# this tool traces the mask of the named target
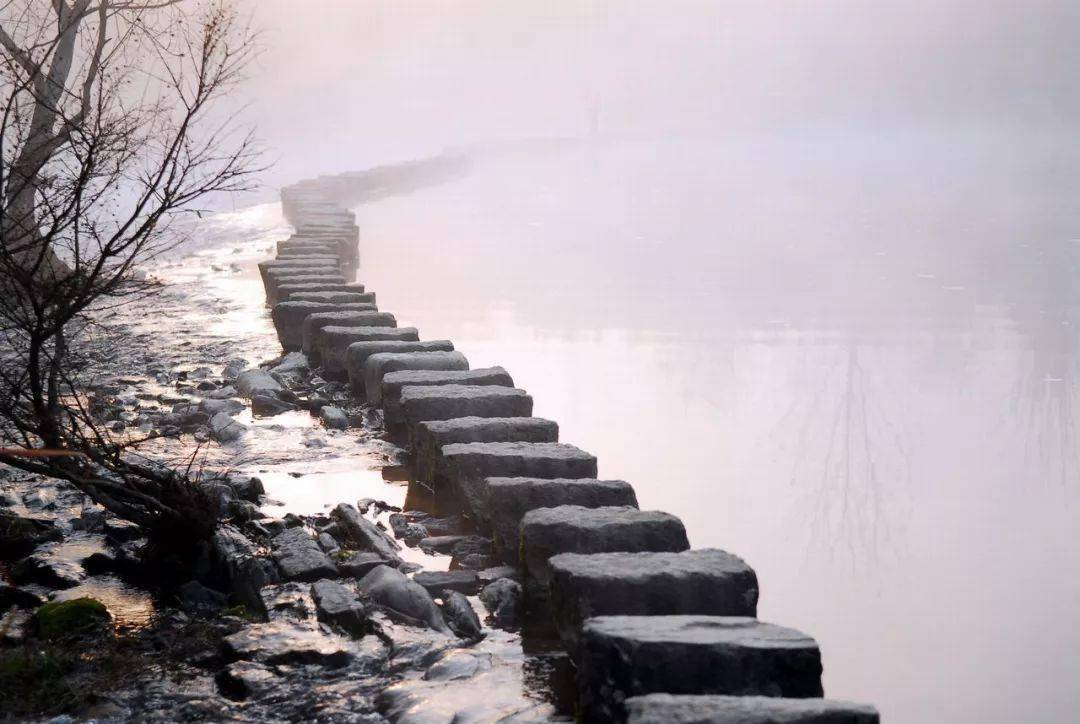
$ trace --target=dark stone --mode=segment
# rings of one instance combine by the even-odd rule
[[[256,394],[251,399],[252,411],[255,416],[271,416],[295,410],[296,406],[288,402],[282,400],[275,396]]]
[[[79,585],[85,580],[86,574],[82,566],[71,561],[60,558],[52,558],[48,553],[39,552],[22,559],[12,566],[11,573],[11,579],[17,584],[35,583],[56,589],[65,589],[74,587]]]
[[[254,615],[265,616],[266,612],[262,598],[259,592],[262,587],[278,581],[279,577],[276,569],[272,562],[260,556],[255,545],[231,525],[219,526],[211,541],[212,558],[217,575],[227,584],[231,600],[235,603],[242,605]]]
[[[24,555],[43,543],[62,540],[62,533],[56,526],[54,521],[23,516],[9,510],[0,510],[0,556],[7,558],[15,558]]]
[[[356,545],[358,549],[371,551],[378,554],[384,559],[399,563],[400,559],[393,544],[376,525],[361,515],[353,506],[343,503],[335,507],[331,515],[345,530],[348,539]]]
[[[460,535],[444,535],[442,536],[434,536],[422,539],[419,543],[419,547],[424,551],[430,554],[452,554],[455,547],[460,543],[467,540],[468,536]]]
[[[25,609],[34,609],[45,603],[45,599],[38,595],[30,591],[0,582],[0,611],[6,612],[9,608],[13,606]]]
[[[361,551],[352,553],[346,557],[339,557],[336,561],[339,571],[344,575],[354,578],[362,578],[377,566],[383,565],[393,567],[395,563],[372,551]]]
[[[518,579],[518,569],[512,566],[505,565],[479,570],[478,577],[481,586],[485,586],[490,583],[503,578]]]
[[[315,602],[318,620],[338,626],[357,638],[365,634],[368,628],[367,616],[363,605],[358,599],[355,593],[341,584],[330,580],[323,579],[315,582],[311,588],[311,594]]]
[[[434,481],[437,462],[442,447],[449,444],[487,442],[557,442],[559,438],[558,425],[554,421],[532,417],[490,418],[473,417],[465,417],[456,419],[419,422],[409,430],[411,444],[416,460],[416,472],[418,479],[430,482]]]
[[[469,362],[461,352],[451,351],[453,344],[445,340],[440,341],[414,343],[418,345],[427,345],[427,351],[422,346],[415,351],[381,352],[368,356],[362,365],[363,377],[363,388],[368,404],[381,405],[381,383],[384,376],[392,372],[406,370],[469,370]],[[356,344],[349,347],[348,369],[350,382],[358,393],[355,371],[359,369],[354,363],[355,357],[354,350]],[[443,351],[436,351],[440,343],[446,346]]]
[[[449,627],[458,637],[469,640],[477,640],[483,636],[480,620],[468,599],[465,595],[456,591],[447,591],[442,594],[443,602],[441,608],[444,619]]]
[[[359,583],[360,590],[369,600],[409,623],[426,625],[435,630],[445,633],[451,633],[438,608],[427,591],[420,585],[410,580],[401,572],[386,566],[378,566],[361,579]]]
[[[519,624],[522,593],[522,586],[517,582],[508,578],[501,578],[485,586],[480,593],[480,599],[496,623],[501,626],[514,626]]]
[[[871,706],[851,702],[813,698],[805,699],[793,699],[753,696],[688,695],[651,694],[628,699],[625,703],[628,724],[652,724],[659,721],[668,724],[879,724],[879,713]]]
[[[286,580],[315,581],[319,579],[337,577],[338,570],[305,528],[297,527],[288,529],[273,538],[271,542],[273,556],[279,567]]]
[[[225,637],[222,641],[222,652],[227,660],[251,660],[270,665],[317,665],[329,668],[341,668],[350,662],[352,655],[345,641],[339,637],[327,635],[303,623],[283,619],[275,621],[247,626],[238,632]]]
[[[413,580],[434,595],[438,595],[441,591],[446,590],[456,591],[471,595],[477,592],[479,588],[479,580],[476,572],[463,570],[455,570],[453,571],[422,571],[413,575]]]
[[[234,475],[228,477],[226,482],[234,491],[238,498],[254,503],[258,503],[261,497],[266,493],[262,482],[258,477],[242,475]]]
[[[345,412],[339,408],[334,406],[323,406],[320,411],[320,416],[325,426],[331,429],[345,430],[350,427],[349,419]]]
[[[206,617],[213,616],[227,606],[228,598],[224,593],[208,588],[199,582],[192,580],[180,586],[177,591],[177,599],[182,609],[187,613]]]
[[[247,661],[238,661],[231,664],[216,674],[215,680],[221,693],[226,697],[237,700],[242,700],[251,697],[258,697],[271,692],[280,686],[279,678],[270,668],[258,663]]]
[[[405,422],[406,418],[402,413],[401,402],[403,389],[407,387],[461,386],[480,387],[491,386],[513,388],[513,380],[507,371],[501,367],[493,367],[471,370],[407,370],[391,373],[383,377],[381,394],[385,417],[388,423],[397,424]],[[471,406],[477,406],[486,412],[491,408],[493,402],[463,401],[455,405],[457,413]],[[417,420],[451,419],[473,413],[464,414],[444,414],[434,417],[418,417]],[[513,409],[505,416],[510,417],[519,415],[518,409]],[[444,403],[440,409],[444,412],[450,412]],[[491,417],[496,415],[475,413],[483,417]],[[434,410],[431,402],[425,406]],[[522,403],[508,403],[520,407]]]

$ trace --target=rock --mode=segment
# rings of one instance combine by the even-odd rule
[[[343,430],[349,428],[349,421],[348,417],[344,411],[337,407],[331,406],[323,406],[320,411],[320,417],[325,425],[331,429]]]
[[[663,552],[563,554],[549,558],[551,606],[556,624],[565,646],[573,654],[577,648],[579,631],[586,618],[608,615],[703,615],[755,617],[757,613],[758,585],[756,573],[740,558],[718,549],[703,549],[675,553]]]
[[[400,402],[402,389],[410,387],[464,386],[513,388],[513,379],[503,367],[492,367],[472,370],[403,370],[385,375],[382,382],[381,396],[387,421],[396,425],[405,421],[401,413]],[[466,416],[461,414],[452,414],[447,416],[433,417],[423,417],[418,419],[452,419]],[[507,415],[507,417],[517,416],[515,412]],[[480,415],[482,417],[491,417],[496,415]]]
[[[320,621],[340,627],[355,637],[360,637],[367,631],[368,623],[364,606],[358,599],[355,593],[339,583],[324,579],[315,582],[311,588],[311,593],[316,605],[317,616]]]
[[[199,410],[211,417],[219,413],[224,413],[230,415],[243,411],[245,407],[244,403],[238,400],[232,399],[203,399],[199,404]]]
[[[284,375],[290,376],[305,375],[309,370],[309,365],[306,356],[300,352],[290,352],[281,359],[281,361],[270,370],[271,375],[281,376]]]
[[[460,638],[471,640],[479,640],[483,635],[480,620],[468,599],[461,593],[454,591],[447,591],[442,595],[443,601],[441,608],[444,619],[452,631]]]
[[[210,421],[210,425],[212,433],[215,439],[223,443],[235,441],[242,437],[247,430],[246,426],[232,419],[227,413],[219,412],[212,417]]]
[[[232,699],[241,700],[251,697],[260,697],[280,687],[279,677],[270,669],[264,665],[248,661],[236,661],[215,675],[215,680],[221,693],[225,696]]]
[[[89,596],[64,601],[47,603],[38,608],[34,615],[34,619],[39,636],[46,639],[56,639],[92,633],[108,628],[112,622],[112,617],[105,605]]]
[[[574,446],[560,443],[497,442],[493,443],[456,443],[442,447],[437,465],[436,485],[450,483],[466,503],[483,530],[489,526],[488,493],[485,479],[491,477],[523,477],[547,479],[566,479],[595,478],[597,473],[597,460],[594,456]]]
[[[496,550],[502,559],[513,566],[519,563],[521,520],[527,512],[534,509],[573,505],[589,508],[620,506],[638,507],[636,496],[632,487],[624,481],[583,478],[572,479],[512,478],[491,477],[484,480],[486,494],[479,497],[487,502],[477,517],[492,529]]]
[[[625,721],[624,701],[631,697],[655,693],[686,694],[728,694],[802,698],[822,696],[820,652],[815,640],[797,631],[745,617],[687,616],[602,616],[587,620],[582,631],[578,680],[581,711],[586,721]]]
[[[463,570],[455,570],[453,571],[423,571],[415,574],[412,579],[422,586],[432,594],[436,595],[445,590],[455,591],[467,594],[475,594],[479,588],[479,580],[476,572]]]
[[[287,529],[273,538],[271,542],[273,556],[279,567],[284,578],[288,580],[315,581],[322,578],[336,577],[338,572],[334,565],[305,528],[296,527]]]
[[[545,598],[549,582],[549,558],[562,553],[651,552],[676,552],[688,550],[689,546],[684,526],[678,518],[670,514],[656,511],[643,511],[630,507],[587,508],[569,505],[532,510],[523,517],[521,527],[521,546],[527,593],[532,600],[534,592]]]
[[[36,609],[45,603],[45,599],[33,592],[7,584],[0,580],[0,612],[6,612],[9,608],[16,607],[26,609]]]
[[[177,599],[182,609],[190,614],[206,617],[212,616],[228,606],[228,598],[225,594],[207,587],[197,581],[191,580],[177,588]]]
[[[308,292],[333,292],[364,293],[364,285],[359,283],[346,283],[342,284],[334,283],[309,283],[305,284],[279,284],[276,289],[277,297],[280,301],[289,301],[293,300],[291,295]]]
[[[43,550],[32,554],[15,563],[11,569],[11,579],[18,584],[36,583],[55,589],[67,589],[80,585],[86,579],[86,573],[82,566],[70,560],[60,557],[53,558],[48,551]]]
[[[454,547],[467,539],[467,536],[461,535],[445,535],[443,536],[434,536],[422,539],[419,543],[419,547],[428,554],[442,554],[449,555],[453,553]]]
[[[254,476],[242,475],[230,475],[225,481],[233,490],[236,496],[241,499],[254,503],[258,503],[261,497],[266,493],[262,482],[260,478]]]
[[[54,521],[21,515],[9,510],[0,510],[0,557],[11,559],[21,557],[43,543],[61,540],[63,536]]]
[[[377,351],[427,351],[453,349],[452,343],[445,341],[421,342],[413,338],[417,336],[414,328],[408,328],[404,331],[396,331],[396,319],[386,312],[369,318],[368,323],[362,325],[354,323],[347,326],[336,325],[323,327],[316,335],[314,343],[320,360],[322,372],[327,379],[348,380],[349,359],[359,360],[355,364],[363,365],[361,360]],[[354,353],[347,351],[354,345],[360,345]]]
[[[360,366],[357,360],[364,355],[356,354],[357,345],[351,345],[348,352],[348,362],[349,379],[355,392],[364,391],[369,404],[381,406],[381,384],[384,376],[395,371],[412,370],[469,370],[468,359],[460,352],[445,350],[452,349],[452,343],[445,341],[400,344],[428,345],[427,347],[410,350],[402,348],[398,351],[381,351],[368,355]],[[363,381],[361,387],[356,386],[361,376]],[[440,352],[440,342],[445,345]]]
[[[340,546],[336,539],[331,534],[324,532],[318,533],[317,540],[318,544],[323,551],[329,555],[332,555],[341,550]]]
[[[35,512],[55,508],[56,506],[56,497],[54,491],[45,489],[36,488],[27,492],[22,499],[23,504],[27,509]]]
[[[218,577],[226,583],[232,601],[243,606],[254,615],[265,616],[266,612],[260,592],[262,587],[278,581],[279,577],[272,562],[259,556],[257,548],[235,528],[229,525],[224,525],[219,527],[211,540],[212,561]]]
[[[234,358],[227,361],[226,365],[220,376],[227,382],[232,382],[236,380],[240,372],[244,370],[248,365],[247,359],[239,358]]]
[[[360,591],[374,603],[410,623],[424,625],[443,633],[451,633],[444,620],[439,609],[425,589],[398,571],[386,566],[377,566],[359,581]]]
[[[437,459],[443,446],[456,443],[499,442],[557,442],[559,438],[558,425],[554,421],[532,417],[497,418],[463,417],[456,419],[420,422],[409,429],[411,447],[416,459],[416,471],[418,479],[430,482],[434,481]]]
[[[346,291],[310,291],[292,293],[290,299],[294,301],[305,301],[332,304],[376,304],[376,295],[372,293],[362,293]]]
[[[370,551],[362,551],[352,553],[345,557],[336,558],[337,566],[342,575],[360,579],[376,567],[381,565],[392,566],[396,565],[396,561],[388,559],[377,553]]]
[[[489,654],[458,650],[449,652],[427,670],[422,678],[426,681],[460,681],[473,678],[479,673],[490,670],[492,666],[492,656]]]
[[[384,559],[398,564],[400,560],[393,543],[388,539],[376,525],[362,516],[353,506],[343,503],[335,507],[331,514],[334,519],[341,524],[345,531],[348,539],[354,543],[359,549],[374,552]]]
[[[480,593],[480,599],[496,623],[501,626],[514,626],[519,624],[522,593],[522,585],[509,578],[501,578],[485,586]]]
[[[251,399],[252,411],[254,415],[266,417],[275,415],[295,410],[296,406],[288,402],[282,400],[275,396],[259,394],[254,394]]]
[[[843,701],[811,698],[795,699],[755,696],[692,695],[650,694],[625,700],[628,724],[651,724],[658,721],[673,724],[878,724],[880,720],[877,710],[867,705]]]
[[[240,372],[235,383],[236,390],[243,396],[249,398],[256,394],[273,395],[282,389],[282,385],[265,370],[254,368]]]
[[[335,357],[330,366],[341,380],[345,378],[345,351],[351,343],[361,341],[418,341],[418,330],[413,327],[397,327],[394,316],[372,310],[364,310],[329,312],[318,312],[307,317],[303,324],[303,350],[314,364],[324,365],[325,350],[332,349]],[[348,333],[349,328],[356,331]],[[380,322],[391,322],[384,325]]]
[[[270,665],[315,665],[331,668],[340,668],[347,665],[353,656],[344,639],[334,636],[326,635],[299,622],[283,619],[275,621],[248,626],[222,639],[222,652],[227,660],[251,660]]]
[[[485,586],[494,581],[504,578],[508,578],[516,581],[518,577],[518,571],[514,566],[504,565],[480,570],[477,575],[481,586]]]
[[[130,521],[115,517],[109,516],[104,520],[104,534],[112,541],[118,543],[125,543],[137,539],[143,535],[142,527]]]
[[[387,424],[400,428],[411,429],[421,422],[436,420],[459,419],[465,417],[489,417],[502,419],[517,417],[529,418],[532,414],[533,400],[524,390],[510,387],[458,385],[447,384],[438,386],[411,386],[401,389],[399,407],[385,403]]]

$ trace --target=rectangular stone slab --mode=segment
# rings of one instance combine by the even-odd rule
[[[340,269],[341,263],[339,255],[329,255],[306,256],[301,258],[290,258],[269,260],[257,263],[261,277],[265,285],[269,282],[270,272],[291,269],[309,269],[316,268],[324,271],[329,270],[336,271]]]
[[[587,618],[605,615],[703,615],[756,617],[759,591],[756,572],[739,557],[718,549],[702,549],[679,552],[618,552],[591,554],[564,553],[548,560],[550,601],[555,623],[565,646],[572,656],[576,655],[581,627]]]
[[[625,722],[626,714],[623,702],[631,697],[656,693],[683,694],[731,694],[799,698],[822,697],[822,668],[819,647],[812,638],[795,630],[745,617],[689,616],[603,616],[589,619],[583,627],[578,672],[579,701],[585,722]]]
[[[363,284],[354,282],[341,284],[334,283],[324,284],[315,283],[305,284],[283,284],[278,286],[276,291],[279,301],[290,301],[290,297],[293,293],[316,292],[337,292],[364,293],[365,288]]]
[[[480,515],[492,532],[496,550],[505,562],[512,565],[519,565],[521,522],[527,512],[537,509],[571,505],[593,508],[623,506],[637,508],[638,502],[632,486],[624,481],[587,478],[569,479],[565,478],[549,479],[522,477],[488,477],[484,482],[486,489],[486,509]]]
[[[302,348],[303,334],[303,323],[308,316],[315,313],[345,312],[354,313],[377,314],[374,304],[327,304],[316,302],[292,301],[276,303],[271,311],[272,320],[283,348],[289,351],[298,351]]]
[[[556,443],[495,442],[491,443],[457,443],[444,446],[439,457],[436,470],[436,486],[449,483],[480,523],[484,521],[488,505],[486,479],[492,477],[575,478],[595,478],[597,473],[597,460],[594,456],[572,445]]]
[[[418,479],[429,482],[434,482],[436,462],[442,447],[447,444],[482,442],[559,442],[559,429],[557,423],[547,419],[532,417],[497,418],[464,417],[457,419],[421,422],[409,430],[410,442]]]
[[[384,397],[384,409],[391,410],[391,403],[395,408],[389,422],[394,423],[400,422],[412,426],[421,421],[459,418],[464,417],[531,417],[533,408],[533,399],[524,390],[495,384],[476,385],[464,384],[445,384],[399,387],[389,389],[398,393],[398,399],[388,403]],[[503,380],[509,380],[509,376],[504,373]],[[387,390],[384,381],[384,395]]]
[[[689,549],[689,544],[683,523],[675,516],[661,511],[642,511],[630,506],[590,508],[572,505],[531,510],[523,516],[521,526],[521,547],[526,585],[535,584],[539,594],[546,595],[549,581],[549,558],[562,553],[647,552],[677,552]]]
[[[418,341],[418,330],[413,327],[381,327],[372,325],[372,319],[365,314],[344,313],[320,313],[307,317],[304,322],[303,335],[303,350],[312,364],[320,364],[323,346],[325,346],[324,331],[328,328],[342,329],[347,328],[357,329],[359,334],[354,341],[372,341],[385,340]]]
[[[513,380],[503,367],[492,367],[472,370],[408,370],[391,373],[383,377],[381,397],[383,401],[384,419],[388,425],[396,425],[405,422],[400,406],[402,388],[409,386],[424,387],[447,386],[495,386],[513,388]],[[466,415],[455,414],[448,416],[427,418],[423,419],[449,419]]]
[[[668,724],[879,724],[880,718],[876,708],[865,704],[838,700],[810,698],[797,699],[756,696],[692,695],[651,694],[626,699],[627,724],[654,724],[659,721]]]
[[[318,272],[313,274],[309,269],[295,272],[279,273],[273,271],[269,272],[270,277],[265,287],[268,302],[271,306],[279,301],[277,294],[277,287],[287,284],[324,283],[344,284],[348,281],[343,274],[338,272],[328,273]]]
[[[381,405],[381,383],[384,376],[393,372],[405,370],[469,370],[468,359],[461,352],[453,351],[452,343],[446,340],[436,342],[402,343],[399,351],[382,351],[369,355],[364,359],[362,367],[363,390],[369,403],[373,405]],[[356,348],[364,342],[349,347],[349,375],[355,389],[354,371],[360,371],[356,363],[358,356]],[[439,342],[449,345],[449,349],[436,350],[435,348],[409,350],[404,347],[411,344],[420,345],[428,344],[435,345]]]
[[[313,301],[331,303],[359,303],[376,304],[376,293],[369,292],[343,291],[307,291],[293,294],[292,299],[299,301]],[[277,293],[280,299],[280,287]]]
[[[324,369],[334,379],[347,378],[359,396],[363,391],[363,366],[367,359],[374,354],[390,352],[448,352],[453,350],[453,343],[447,340],[423,340],[392,337],[384,339],[370,338],[357,328],[335,327],[325,327],[319,335],[318,347]]]

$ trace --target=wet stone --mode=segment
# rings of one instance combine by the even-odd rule
[[[440,340],[432,342],[408,343],[425,346],[418,346],[411,350],[403,348],[399,351],[382,351],[366,357],[361,367],[354,363],[356,356],[353,352],[356,345],[350,346],[348,364],[350,382],[356,391],[363,390],[369,403],[373,405],[381,405],[381,383],[384,376],[393,372],[407,370],[469,370],[468,359],[460,352],[452,351],[453,345],[448,341]],[[357,382],[362,372],[362,388],[357,388]]]
[[[521,546],[526,584],[546,593],[549,581],[549,558],[562,553],[651,552],[676,552],[688,550],[689,545],[683,522],[673,515],[657,511],[642,511],[628,506],[593,508],[567,505],[533,510],[524,515],[521,526]]]
[[[344,411],[337,407],[331,406],[323,406],[320,410],[320,417],[323,422],[328,428],[342,430],[349,428],[349,421],[348,417]]]
[[[215,679],[221,693],[230,698],[240,700],[252,697],[259,697],[270,692],[280,686],[279,677],[270,669],[264,665],[248,661],[238,661],[231,664],[217,674]]]
[[[342,350],[354,341],[378,341],[383,340],[418,341],[418,330],[413,327],[397,327],[395,322],[386,326],[379,323],[386,317],[370,316],[377,310],[361,311],[318,312],[305,318],[302,331],[303,340],[302,348],[313,364],[321,364],[324,349],[329,346],[339,347],[338,340],[327,340],[328,335],[333,335],[335,331],[344,328],[350,328],[361,330],[361,334],[345,343]],[[344,367],[344,351],[342,351],[339,366]],[[329,332],[324,331],[331,327],[335,328]]]
[[[350,541],[356,544],[359,549],[370,551],[389,561],[399,562],[400,558],[393,544],[376,525],[361,515],[353,506],[343,503],[336,506],[330,515],[344,528],[347,537]]]
[[[255,368],[241,371],[236,378],[235,386],[240,394],[249,398],[255,394],[274,394],[282,389],[282,385],[265,370]]]
[[[481,591],[479,596],[481,601],[494,621],[501,626],[514,626],[519,624],[522,594],[522,587],[520,583],[509,578],[501,578],[484,587]]]
[[[307,581],[314,581],[321,578],[336,577],[337,569],[326,554],[321,549],[305,528],[297,527],[288,529],[273,538],[271,542],[274,557],[285,579]]]
[[[303,322],[309,315],[319,312],[333,311],[335,307],[327,302],[301,301],[291,301],[279,302],[273,306],[271,313],[272,320],[280,343],[283,349],[289,351],[301,350],[303,338]]]
[[[377,566],[359,581],[359,589],[371,602],[381,607],[389,613],[411,624],[418,625],[425,625],[439,632],[450,633],[440,611],[427,591],[420,585],[410,580],[401,572],[386,566]]]
[[[0,554],[6,557],[17,557],[25,554],[40,544],[52,541],[59,541],[63,536],[54,521],[32,516],[23,516],[9,510],[0,510]]]
[[[739,557],[718,549],[702,549],[675,553],[665,552],[562,554],[549,558],[551,606],[560,635],[568,650],[576,652],[578,634],[585,620],[591,617],[607,615],[706,615],[755,617],[757,613],[758,585],[756,573]]]
[[[486,526],[488,502],[485,479],[491,477],[524,477],[550,479],[596,478],[597,461],[594,456],[574,446],[560,443],[538,443],[498,442],[494,443],[459,443],[443,446],[437,465],[437,480],[451,482],[475,516]]]
[[[480,570],[477,575],[481,586],[485,586],[488,584],[500,579],[507,578],[517,581],[518,575],[518,571],[516,567],[507,565],[503,565]]]
[[[413,580],[434,595],[438,595],[445,590],[455,591],[472,595],[479,589],[479,580],[477,575],[474,571],[460,570],[452,571],[422,571],[413,575]]]
[[[281,400],[275,396],[260,394],[254,394],[251,399],[251,405],[252,411],[255,416],[268,417],[295,410],[296,406],[288,402]]]
[[[474,387],[492,387],[513,388],[513,380],[503,367],[492,367],[470,370],[408,370],[391,373],[383,377],[381,394],[386,418],[389,423],[398,424],[405,421],[400,406],[402,390],[407,387],[465,386]],[[449,419],[467,416],[460,414],[452,414],[442,417],[425,417],[420,419]],[[477,414],[481,417],[490,417],[498,415]],[[519,416],[512,412],[505,417]]]
[[[45,599],[37,594],[25,589],[10,585],[0,581],[0,611],[5,612],[12,607],[16,607],[24,609],[33,609],[38,607],[45,603]]]
[[[347,665],[353,656],[344,639],[323,633],[303,623],[283,619],[266,623],[250,625],[238,632],[225,637],[222,642],[222,654],[229,660],[249,660],[271,665],[316,665],[332,668],[339,668]]]
[[[426,552],[430,554],[442,554],[449,555],[453,553],[454,547],[467,539],[467,536],[461,535],[445,535],[441,536],[433,536],[422,539],[419,543],[419,547]]]
[[[247,430],[245,425],[232,419],[230,415],[224,412],[219,412],[210,419],[210,427],[214,438],[220,442],[230,442],[235,441],[242,437]]]
[[[340,627],[355,637],[360,637],[367,631],[368,623],[365,610],[356,593],[339,583],[324,579],[315,582],[311,588],[311,594],[315,602],[318,620]]]
[[[350,355],[349,349],[356,345],[361,345],[357,350],[372,350],[381,351],[400,348],[404,349],[430,347],[443,348],[446,343],[419,342],[414,328],[406,328],[402,332],[397,331],[396,320],[392,314],[381,313],[366,320],[354,319],[350,324],[325,326],[315,332],[313,346],[320,362],[322,375],[328,380],[347,381]],[[358,351],[352,355],[362,354]]]
[[[309,283],[307,284],[283,284],[278,286],[276,291],[279,301],[291,301],[291,295],[295,293],[316,292],[332,292],[363,293],[365,289],[364,285],[359,283],[346,283],[342,284],[332,283]]]
[[[47,552],[36,552],[12,565],[11,578],[17,584],[37,583],[55,589],[63,589],[72,588],[81,584],[86,579],[86,573],[81,565],[65,558],[58,557],[54,558]]]
[[[579,661],[579,698],[586,721],[624,721],[624,701],[630,697],[654,693],[687,694],[730,694],[801,698],[822,696],[820,652],[815,640],[797,631],[745,617],[685,616],[606,616],[589,619],[583,628]]]
[[[225,594],[207,587],[198,581],[192,580],[180,586],[177,590],[177,599],[182,609],[187,613],[207,617],[215,614],[227,606],[228,598]]]
[[[361,293],[353,291],[305,291],[292,293],[290,301],[311,301],[332,304],[376,304],[376,295],[372,293]],[[279,287],[278,298],[281,299]]]
[[[689,695],[649,694],[628,699],[625,703],[628,724],[651,724],[655,722],[666,722],[670,724],[878,724],[881,718],[873,706],[844,701],[812,698],[797,699],[753,696]]]
[[[570,479],[512,478],[493,477],[485,479],[486,495],[480,497],[487,501],[477,516],[489,524],[493,533],[496,549],[505,562],[517,565],[520,549],[520,523],[525,514],[531,510],[569,505],[593,508],[612,506],[639,507],[633,487],[623,481],[586,478]]]
[[[378,566],[383,565],[391,566],[395,565],[395,561],[388,559],[377,553],[370,551],[359,551],[337,559],[337,566],[342,574],[356,579],[361,578]]]
[[[476,640],[483,636],[480,620],[467,597],[458,591],[447,591],[442,594],[443,602],[441,608],[444,619],[452,631],[460,638],[471,640]]]

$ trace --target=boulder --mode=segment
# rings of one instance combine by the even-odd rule
[[[353,657],[346,640],[339,637],[325,634],[303,623],[283,618],[272,622],[250,625],[222,639],[222,654],[227,661],[248,660],[274,666],[281,665],[297,666],[302,665],[315,665],[331,668],[340,668],[347,665]]]
[[[176,596],[181,608],[189,614],[206,617],[213,616],[226,607],[228,603],[228,596],[221,592],[208,588],[198,581],[192,580],[181,585],[177,590]]]
[[[249,398],[257,393],[273,395],[282,389],[282,385],[267,372],[261,369],[255,368],[245,370],[239,373],[235,382],[235,387],[242,396]]]
[[[0,581],[0,611],[6,612],[9,608],[14,607],[26,609],[35,609],[45,603],[45,599],[29,590],[10,585]]]
[[[410,580],[401,572],[387,566],[377,566],[359,581],[359,589],[366,597],[392,614],[412,624],[425,625],[437,631],[450,634],[450,630],[447,626],[438,607],[424,588],[418,584]]]
[[[245,409],[244,403],[235,399],[228,398],[224,399],[204,399],[199,402],[199,410],[211,417],[219,413],[225,413],[229,415],[237,414]]]
[[[821,655],[815,640],[797,631],[746,617],[686,616],[602,616],[587,620],[582,631],[578,673],[578,688],[581,711],[586,721],[609,722],[626,721],[625,701],[632,697],[656,693],[683,694],[727,694],[803,698],[823,696]]]
[[[554,421],[533,417],[494,418],[464,417],[458,419],[423,421],[409,429],[410,443],[415,459],[416,473],[419,480],[434,482],[437,459],[443,446],[456,443],[493,442],[557,442],[559,437],[558,424]]]
[[[337,566],[342,575],[360,579],[376,567],[381,565],[392,566],[397,565],[397,561],[386,558],[379,554],[372,551],[358,551],[345,556],[339,556],[336,561]]]
[[[407,370],[391,373],[383,377],[381,394],[384,411],[384,416],[388,423],[397,424],[404,422],[400,409],[401,390],[406,387],[462,386],[488,386],[513,388],[513,380],[503,367],[492,367],[472,370]],[[423,419],[450,419],[466,416],[459,414],[449,416]],[[519,415],[512,413],[504,417],[514,417]],[[476,415],[483,417],[490,417],[493,415]]]
[[[564,505],[573,505],[589,508],[616,506],[639,507],[633,487],[624,481],[612,480],[598,480],[593,478],[555,479],[491,477],[485,479],[486,494],[480,498],[487,501],[479,516],[492,530],[496,551],[505,562],[514,565],[519,564],[520,539],[520,527],[522,519],[529,511],[541,508],[552,508]]]
[[[812,698],[797,699],[755,696],[689,695],[650,694],[629,698],[624,703],[628,724],[652,724],[656,722],[671,724],[879,724],[880,718],[876,709],[868,705],[844,701]]]
[[[516,626],[520,620],[520,614],[522,594],[522,587],[520,583],[509,578],[500,578],[489,584],[482,589],[479,596],[481,601],[494,621],[501,626]]]
[[[338,626],[357,638],[362,636],[369,627],[365,610],[355,593],[341,584],[331,580],[323,579],[315,582],[310,589],[316,608],[317,617],[320,621]]]
[[[343,430],[348,428],[350,423],[348,417],[344,411],[337,407],[331,406],[323,406],[320,410],[320,417],[326,427],[333,429]]]
[[[433,595],[438,595],[445,590],[455,591],[471,595],[476,593],[479,588],[479,577],[474,571],[458,570],[450,571],[422,571],[414,574],[413,580],[422,586]]]
[[[322,578],[337,577],[337,569],[315,540],[304,527],[288,528],[273,538],[271,542],[272,553],[285,580],[314,581]]]
[[[60,540],[64,537],[54,520],[21,515],[11,510],[0,510],[0,557],[14,559],[25,555],[41,544]]]
[[[377,554],[385,560],[392,561],[395,565],[401,561],[394,545],[376,525],[362,516],[356,508],[348,504],[342,503],[335,507],[331,514],[332,518],[340,523],[344,529],[347,537],[352,542],[361,550],[370,551]]]
[[[477,640],[483,636],[481,623],[474,609],[466,596],[456,591],[448,591],[443,593],[443,602],[441,608],[444,619],[452,631],[460,638],[471,640]]]
[[[251,406],[253,415],[260,417],[268,417],[295,410],[296,405],[280,399],[276,396],[263,394],[256,394],[251,397]]]
[[[673,515],[657,511],[642,511],[629,506],[593,508],[565,505],[553,508],[543,508],[530,511],[521,519],[521,549],[527,600],[531,610],[533,601],[541,602],[546,599],[549,581],[549,558],[562,553],[647,552],[677,552],[687,550],[689,546],[683,522]]]
[[[360,345],[351,345],[348,351],[348,370],[350,383],[356,391],[363,390],[369,403],[373,405],[381,405],[381,383],[384,376],[393,372],[405,370],[469,370],[468,360],[462,353],[454,351],[452,343],[445,340],[432,342],[402,343],[397,351],[384,350],[367,356],[359,366],[358,361],[363,355],[354,350]],[[362,377],[363,381],[361,388],[357,389],[357,380]],[[413,344],[418,346],[410,348],[405,346]]]
[[[597,460],[594,456],[574,446],[560,443],[495,442],[491,443],[455,443],[442,447],[436,466],[435,487],[448,483],[462,499],[482,526],[488,526],[488,497],[485,479],[489,477],[523,477],[553,479],[595,478],[597,473]]]
[[[210,419],[210,426],[213,437],[218,441],[223,443],[230,442],[237,440],[244,435],[247,429],[245,425],[236,421],[226,412],[219,412]]]
[[[758,583],[756,573],[739,557],[718,549],[703,549],[678,552],[619,552],[582,555],[571,553],[557,555],[549,559],[551,607],[557,628],[567,650],[576,655],[580,629],[587,618],[608,615],[704,615],[753,617],[757,615]]]

